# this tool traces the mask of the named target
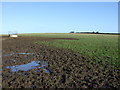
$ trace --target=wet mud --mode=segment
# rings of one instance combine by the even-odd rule
[[[17,38],[8,38],[2,41],[2,87],[5,88],[112,88],[112,89],[120,87],[120,81],[119,79],[120,75],[120,71],[112,68],[106,65],[105,67],[101,67],[102,65],[95,64],[91,63],[90,62],[86,57],[81,55],[78,53],[68,50],[57,48],[45,46],[38,44],[33,43],[36,41],[43,40],[53,40],[52,38],[34,37],[19,37]]]

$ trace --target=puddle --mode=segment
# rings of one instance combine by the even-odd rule
[[[116,88],[110,85],[107,84],[102,87],[103,88],[109,88],[114,89]]]
[[[2,56],[12,56],[14,54],[12,53],[10,54],[6,54]]]
[[[47,69],[42,69],[45,71],[43,72],[50,73]]]
[[[23,72],[23,76],[24,75],[26,76],[30,74],[27,72]]]
[[[16,54],[17,56],[17,54],[22,55],[26,55],[35,54],[33,53],[13,53],[9,54],[2,55],[4,56],[11,56]]]
[[[10,69],[11,69],[11,72],[16,72],[20,70],[23,71],[27,71],[31,69],[38,69],[37,70],[38,71],[43,70],[44,72],[49,73],[49,72],[46,68],[45,70],[45,66],[47,66],[49,64],[43,61],[31,61],[30,63],[19,65],[12,66],[8,66],[5,68]],[[36,71],[36,70],[35,70],[35,71]]]
[[[25,55],[26,54],[27,55],[32,54],[34,53],[15,53],[17,54],[21,54]]]
[[[31,85],[30,88],[36,88],[36,86],[35,85]]]

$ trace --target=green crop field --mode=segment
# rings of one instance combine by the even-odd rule
[[[36,43],[44,45],[67,49],[72,50],[81,54],[87,57],[91,62],[92,63],[97,63],[108,64],[114,67],[115,68],[119,68],[120,70],[120,66],[118,52],[118,39],[119,35],[112,35],[96,34],[74,34],[70,33],[68,34],[62,33],[58,34],[54,33],[45,33],[41,34],[20,34],[20,36],[32,36],[45,37],[62,38],[76,38],[80,40],[60,40],[60,39],[48,41],[38,41],[34,43]]]

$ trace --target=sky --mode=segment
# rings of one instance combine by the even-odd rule
[[[69,33],[70,31],[81,32],[94,32],[92,31],[98,32],[96,31],[103,33],[117,33],[118,31],[118,3],[116,2],[3,2],[2,5],[2,33],[5,34],[11,31],[19,33]]]

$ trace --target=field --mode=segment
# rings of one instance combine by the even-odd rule
[[[120,67],[118,52],[118,35],[114,35],[94,34],[71,34],[73,33],[67,34],[63,33],[59,34],[53,33],[47,34],[49,33],[45,33],[43,34],[19,34],[19,38],[11,38],[3,36],[3,41],[2,42],[3,48],[2,53],[3,53],[2,57],[3,67],[3,88],[47,88],[51,87],[58,88],[90,88],[118,88],[120,85],[119,77],[120,77],[119,73]],[[44,60],[45,61],[43,66],[45,66],[46,67],[38,68],[33,68],[29,70],[23,71],[25,70],[19,70],[18,66],[15,65],[21,65],[29,63],[33,61],[38,60],[42,65]],[[15,67],[17,68],[13,69],[14,67]],[[11,72],[12,69],[14,70]],[[5,68],[8,67],[10,68]],[[29,67],[24,67],[27,68]]]
[[[88,59],[91,59],[91,63],[92,61],[94,64],[94,59],[96,63],[101,63],[99,62],[103,63],[102,62],[106,64],[110,64],[115,67],[120,68],[120,63],[117,62],[119,62],[118,55],[118,35],[105,35],[97,34],[99,35],[93,34],[30,34],[31,37],[32,36],[38,36],[45,37],[62,38],[75,38],[79,40],[60,40],[44,41],[38,41],[34,43],[37,43],[45,45],[57,47],[62,48],[69,49],[79,53],[88,57]],[[23,35],[25,36],[27,34]],[[27,35],[28,37],[29,35],[29,34]]]

